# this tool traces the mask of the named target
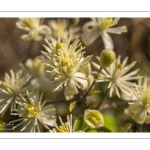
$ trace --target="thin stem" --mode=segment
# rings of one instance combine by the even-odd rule
[[[128,104],[128,101],[123,102],[115,103],[114,102],[104,107],[99,108],[99,110],[109,109],[112,108],[116,108],[116,107]]]
[[[103,68],[101,66],[98,72],[96,77],[95,78],[95,79],[92,84],[89,88],[88,90],[83,97],[84,99],[86,97],[91,90],[95,83],[96,83],[96,79],[97,79],[99,74]]]
[[[85,100],[81,101],[83,102],[84,109],[87,109],[87,104],[86,106]]]
[[[111,88],[108,88],[104,95],[104,96],[97,106],[97,107],[95,108],[99,110],[101,105],[107,96],[109,92],[109,89]]]
[[[84,109],[87,109],[87,106],[85,100],[86,102],[86,98],[83,98],[83,96],[82,91],[79,90],[80,97],[82,100],[83,105]]]

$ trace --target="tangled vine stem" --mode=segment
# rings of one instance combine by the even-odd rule
[[[89,88],[87,92],[83,95],[81,94],[83,93],[80,93],[81,97],[80,98],[76,98],[68,101],[64,100],[56,101],[47,102],[47,104],[53,104],[57,103],[70,102],[76,101],[77,102],[83,102],[85,108],[87,108],[85,101],[86,101],[86,98],[89,92],[90,92],[96,81],[96,79],[97,79],[99,74],[103,68],[101,66],[100,68],[95,79],[92,84]]]

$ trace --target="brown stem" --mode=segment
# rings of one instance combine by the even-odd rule
[[[107,105],[106,107],[102,107],[98,109],[100,110],[108,109],[112,108],[116,108],[116,107],[128,104],[128,101],[124,101],[126,102],[114,103],[114,102],[109,105]]]
[[[51,104],[60,103],[64,103],[65,102],[66,103],[75,101],[79,102],[83,100],[80,98],[76,99],[78,98],[75,99],[65,101],[67,100],[65,100],[53,101],[45,103],[47,104]]]
[[[88,90],[83,97],[84,99],[86,97],[91,90],[95,83],[96,83],[96,79],[97,79],[99,74],[103,68],[101,66],[98,72],[96,77],[95,78],[95,79],[92,84],[89,88]]]

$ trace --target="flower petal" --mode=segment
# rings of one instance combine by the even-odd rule
[[[68,81],[66,86],[65,89],[65,95],[68,96],[74,95],[78,93],[78,91],[76,87],[75,83],[73,79],[69,79],[69,81]]]
[[[100,34],[97,29],[98,28],[93,28],[95,29],[89,30],[85,32],[81,35],[81,38],[84,44],[87,46],[91,44],[97,39]]]
[[[78,72],[74,74],[73,79],[81,84],[80,86],[83,91],[88,85],[88,81],[85,74],[81,73],[82,72]]]
[[[127,27],[126,26],[122,26],[120,27],[109,28],[108,27],[107,32],[117,34],[119,34],[127,32]]]
[[[105,49],[109,49],[113,50],[114,49],[114,45],[111,37],[107,32],[103,32],[101,35],[102,37],[102,41],[103,39]]]

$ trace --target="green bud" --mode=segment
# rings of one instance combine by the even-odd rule
[[[99,62],[101,67],[106,68],[110,66],[115,59],[116,57],[116,55],[114,51],[109,49],[105,49],[101,52],[100,57],[100,58]]]

